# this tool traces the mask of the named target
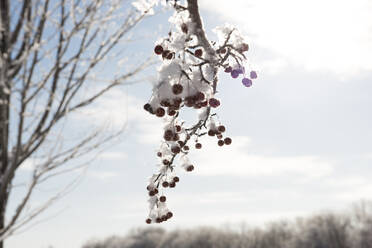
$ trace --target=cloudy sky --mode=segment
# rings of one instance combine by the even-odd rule
[[[307,215],[323,210],[342,210],[361,199],[368,199],[372,193],[372,110],[372,2],[367,0],[300,0],[237,0],[223,1],[201,0],[203,18],[209,37],[213,38],[212,28],[227,22],[233,23],[249,37],[251,48],[249,52],[250,64],[257,69],[259,77],[251,88],[245,88],[237,80],[221,75],[220,93],[222,104],[218,114],[234,142],[230,147],[218,147],[213,139],[203,139],[203,149],[192,154],[196,170],[190,174],[180,173],[180,182],[176,188],[166,194],[175,217],[161,226],[168,229],[207,225],[238,224],[244,222],[250,225],[261,225],[268,221]],[[161,136],[161,121],[149,115],[141,109],[151,94],[151,83],[143,82],[119,89],[110,93],[91,109],[86,110],[87,120],[98,122],[109,119],[118,128],[126,122],[126,130],[120,142],[102,152],[85,173],[77,188],[42,214],[31,228],[7,240],[7,248],[45,248],[51,245],[56,248],[78,248],[90,238],[102,238],[115,234],[124,234],[133,227],[142,227],[147,214],[146,179],[154,172],[156,161],[155,152]],[[167,12],[148,19],[137,30],[140,37],[145,37],[135,48],[136,52],[145,55],[152,52],[154,42],[167,31]],[[74,178],[74,174],[57,179],[51,184],[38,189],[30,205],[36,205],[57,192],[59,185]],[[24,174],[33,166],[30,162],[23,167]],[[155,29],[159,30],[159,35],[152,35]],[[155,75],[155,68],[147,74]]]

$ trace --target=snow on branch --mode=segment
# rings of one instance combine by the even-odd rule
[[[167,198],[159,192],[166,188],[174,188],[180,179],[176,170],[179,167],[188,172],[193,171],[195,167],[188,157],[191,143],[197,149],[202,149],[200,138],[205,135],[216,137],[218,146],[230,145],[233,140],[225,135],[226,128],[220,121],[215,111],[220,106],[221,102],[216,96],[218,84],[218,73],[221,69],[230,74],[233,79],[243,75],[242,84],[247,87],[251,87],[253,79],[257,78],[256,72],[252,71],[247,75],[246,60],[246,53],[249,47],[244,38],[237,29],[230,25],[226,25],[215,29],[218,38],[217,42],[210,41],[206,36],[200,16],[198,8],[197,0],[187,0],[187,6],[182,5],[179,0],[167,1],[175,10],[174,14],[170,19],[172,29],[167,36],[157,41],[154,51],[161,58],[162,63],[158,70],[158,80],[153,89],[152,95],[148,103],[143,108],[151,114],[161,118],[164,122],[163,139],[157,152],[158,160],[158,171],[150,177],[148,187],[150,209],[147,223],[160,223],[167,220],[173,216],[166,203]],[[187,108],[196,110],[198,117],[198,122],[191,124],[181,119],[180,114]]]

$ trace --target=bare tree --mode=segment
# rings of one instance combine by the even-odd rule
[[[101,144],[113,138],[116,134],[100,135],[100,130],[96,130],[77,140],[63,143],[57,135],[62,130],[64,121],[72,113],[93,103],[108,91],[126,82],[144,69],[150,63],[146,61],[130,68],[127,66],[125,72],[100,80],[92,76],[105,65],[105,61],[112,56],[122,56],[119,50],[120,45],[124,44],[131,29],[145,17],[147,12],[134,9],[128,1],[122,0],[105,1],[101,0],[62,0],[58,1],[42,0],[28,0],[18,1],[0,0],[1,17],[0,28],[0,193],[0,248],[2,248],[4,239],[26,224],[51,203],[55,198],[51,199],[39,208],[31,210],[25,216],[25,208],[34,190],[38,185],[51,177],[64,172],[60,167],[70,160],[83,155],[95,149]],[[14,213],[7,213],[7,204],[13,188],[17,171],[26,160],[32,158],[37,152],[38,160],[33,170],[31,179]]]

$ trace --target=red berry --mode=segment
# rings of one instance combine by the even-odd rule
[[[161,106],[165,107],[169,107],[170,105],[170,103],[168,99],[165,99],[161,101],[160,104]]]
[[[227,73],[231,73],[232,72],[232,68],[233,67],[229,66],[225,68],[225,72]]]
[[[162,183],[163,188],[164,187],[165,188],[169,186],[169,183],[165,181]]]
[[[165,202],[166,201],[166,197],[164,196],[162,196],[159,198],[160,202]]]
[[[149,217],[147,220],[146,218],[146,223],[149,224],[151,224],[151,219]]]
[[[173,179],[174,182],[179,182],[179,177],[175,176]]]
[[[249,50],[249,48],[248,44],[244,43],[241,45],[241,49],[244,53],[245,52]]]
[[[166,58],[169,60],[173,59],[174,55],[175,54],[171,52],[167,54]]]
[[[173,137],[173,141],[178,141],[180,137],[179,136],[176,132]]]
[[[199,91],[196,95],[196,99],[199,101],[203,101],[205,98],[205,97],[204,93],[200,92]]]
[[[220,50],[221,55],[222,54],[226,53],[226,49],[224,48]]]
[[[219,128],[217,128],[219,132],[225,132],[226,129],[225,126],[221,125],[219,126],[217,127]]]
[[[209,104],[210,106],[215,108],[219,106],[220,105],[220,101],[214,98],[210,98],[212,99],[209,99]]]
[[[178,154],[181,150],[179,146],[173,146],[171,149],[171,150],[174,154]]]
[[[162,161],[164,165],[169,165],[170,161],[166,159],[165,159]]]
[[[222,140],[218,140],[218,144],[219,146],[223,146],[224,145],[224,141]]]
[[[168,108],[167,112],[169,116],[173,116],[177,113],[176,112],[174,109],[170,108]]]
[[[230,145],[232,143],[232,139],[228,137],[227,136],[224,140],[224,142],[226,145]]]
[[[169,50],[164,50],[162,53],[162,57],[163,59],[167,58],[167,57],[170,52]]]
[[[156,111],[156,116],[161,117],[163,117],[165,114],[165,110],[163,108],[159,107]]]
[[[184,142],[180,140],[181,141],[178,141],[179,146],[182,147],[184,146]]]
[[[208,132],[209,137],[210,136],[214,136],[216,134],[214,130],[210,129]]]
[[[176,95],[181,94],[183,90],[183,86],[180,84],[174,84],[172,87],[172,92]]]
[[[144,108],[146,111],[150,111],[151,107],[152,106],[148,103],[147,102],[144,106]]]
[[[192,165],[190,165],[185,169],[190,172],[190,171],[194,170],[194,166]]]
[[[158,194],[159,193],[157,188],[154,189],[155,194]]]
[[[170,188],[174,188],[176,186],[175,182],[171,182],[169,185]]]
[[[162,153],[160,152],[158,152],[157,155],[158,157],[162,157]]]
[[[190,150],[189,149],[189,146],[186,145],[182,148],[186,151]]]
[[[202,144],[200,143],[196,143],[195,146],[196,149],[201,149],[202,148]]]
[[[163,47],[161,45],[157,45],[156,47],[155,45],[154,52],[158,55],[159,55],[163,53]]]
[[[223,137],[223,135],[222,134],[218,134],[217,137],[218,139],[222,139]]]
[[[149,196],[154,196],[155,195],[155,191],[150,191],[149,194]]]
[[[168,212],[167,214],[167,218],[170,219],[173,215],[173,213],[172,212]]]
[[[186,24],[184,22],[181,26],[181,30],[186,34],[188,33],[188,28]]]
[[[181,126],[179,125],[175,125],[176,132],[180,132],[181,130]]]
[[[202,49],[198,49],[196,50],[195,51],[195,56],[197,57],[201,57],[203,53]]]
[[[162,221],[162,220],[159,216],[157,219],[156,217],[156,222],[159,223],[163,222]]]

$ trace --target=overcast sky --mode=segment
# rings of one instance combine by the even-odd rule
[[[203,17],[209,37],[213,38],[211,29],[226,22],[233,23],[249,37],[250,42],[249,61],[258,70],[258,77],[251,88],[246,88],[237,80],[221,75],[219,94],[221,101],[219,115],[233,141],[230,147],[218,147],[213,139],[203,139],[203,150],[193,152],[192,158],[196,167],[194,173],[180,173],[180,182],[174,190],[165,193],[175,217],[160,226],[167,228],[245,223],[249,225],[260,225],[268,221],[307,215],[326,209],[341,211],[360,199],[369,199],[372,193],[372,110],[372,2],[367,0],[281,0],[236,0],[224,1],[202,0],[201,5]],[[45,248],[51,245],[56,248],[78,248],[90,238],[102,238],[115,234],[125,234],[130,228],[143,226],[147,214],[146,180],[155,170],[156,158],[155,153],[162,135],[161,122],[141,109],[151,94],[151,83],[144,82],[111,92],[92,108],[85,110],[89,117],[79,116],[71,121],[89,121],[98,122],[110,119],[117,128],[127,122],[126,130],[119,144],[105,150],[89,168],[78,187],[38,218],[41,222],[25,232],[6,240],[8,248]],[[159,14],[143,23],[137,30],[139,34],[148,38],[137,44],[136,53],[151,54],[154,42],[167,30],[167,14]],[[69,175],[39,189],[34,196],[32,204],[41,202],[58,190],[58,185],[71,179],[75,175]],[[29,164],[22,167],[25,173],[33,165]],[[154,28],[159,28],[159,35],[152,36]]]

